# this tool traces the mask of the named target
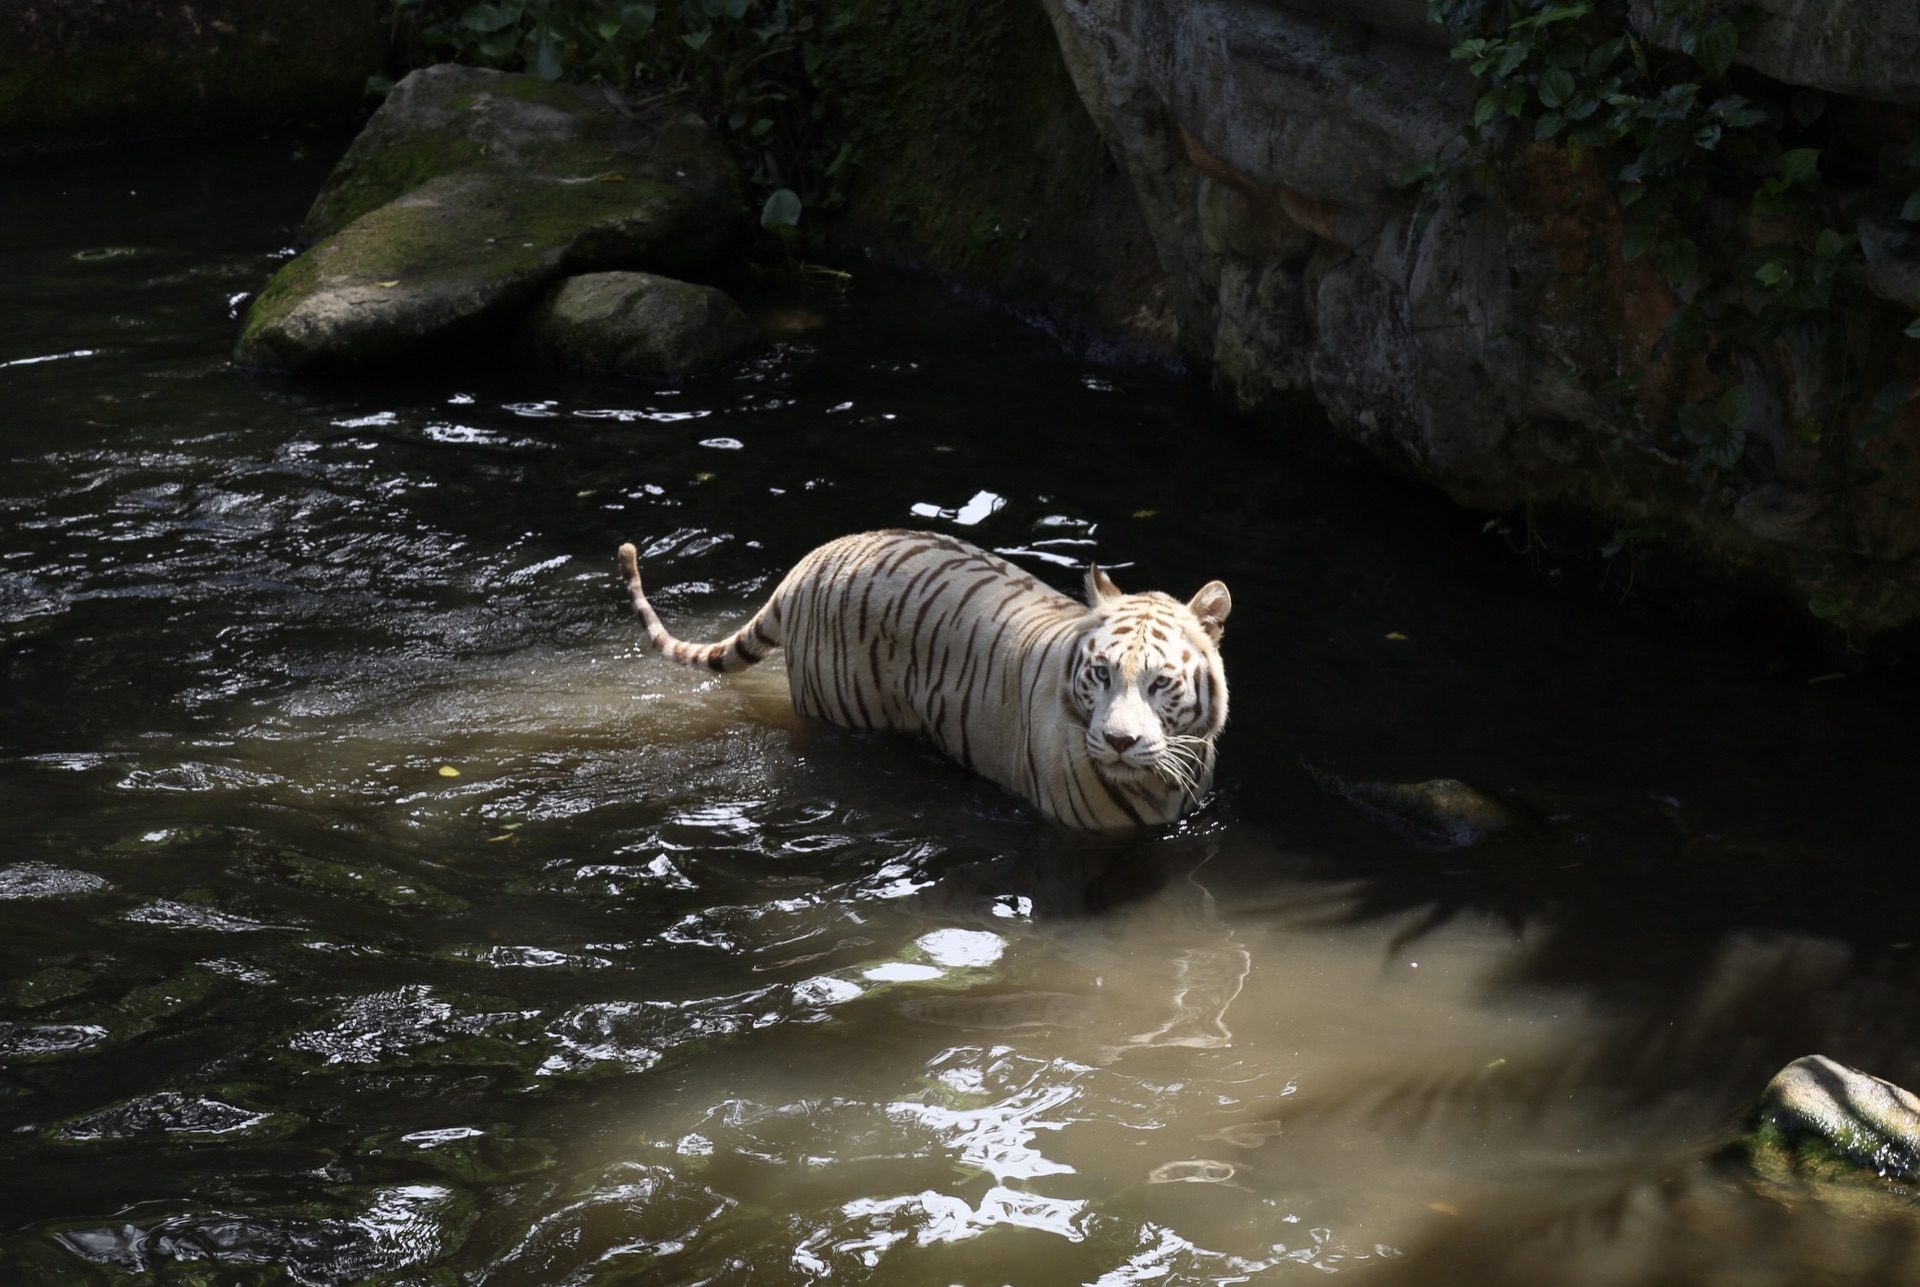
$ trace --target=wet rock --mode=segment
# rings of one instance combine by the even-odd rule
[[[725,293],[715,288],[640,272],[607,272],[570,277],[549,292],[532,312],[523,334],[526,341],[544,357],[566,367],[650,378],[672,378],[707,370],[744,355],[765,343],[758,329]]]
[[[1785,82],[1894,103],[1920,104],[1920,7],[1869,0],[1759,0],[1759,21],[1741,42],[1734,60]],[[1674,41],[1673,25],[1663,23],[1655,0],[1638,0],[1634,7],[1635,26],[1664,44]]]
[[[0,868],[0,900],[27,900],[77,897],[104,891],[110,888],[109,882],[96,874],[63,868],[40,862],[24,862]]]
[[[1738,488],[1727,506],[1706,506],[1670,431],[1681,407],[1701,397],[1700,376],[1661,330],[1682,302],[1648,258],[1625,255],[1628,216],[1597,166],[1554,147],[1519,142],[1470,194],[1426,192],[1407,172],[1454,149],[1473,109],[1470,82],[1421,0],[1370,0],[1353,8],[1312,0],[1043,0],[1071,76],[1118,165],[1129,174],[1167,277],[1183,350],[1233,409],[1290,426],[1303,395],[1318,403],[1338,431],[1396,470],[1435,485],[1461,504],[1493,510],[1544,503],[1598,514],[1625,530],[1659,529],[1703,566],[1804,602],[1815,589],[1848,608],[1851,628],[1871,634],[1920,617],[1920,513],[1907,482],[1888,482],[1889,501],[1849,507],[1821,477],[1822,454],[1803,444],[1804,425],[1825,407],[1822,379],[1812,370],[1751,371],[1743,433],[1768,441],[1777,477]],[[1920,9],[1767,0],[1738,57],[1789,82],[1901,104],[1920,103]],[[1906,253],[1862,226],[1873,288],[1912,308]],[[1893,458],[1920,447],[1920,407],[1911,406],[1872,448]],[[1828,565],[1842,547],[1862,555],[1843,568]],[[1634,396],[1622,398],[1615,377],[1630,378]]]
[[[1310,766],[1309,771],[1323,791],[1347,800],[1419,841],[1448,848],[1471,846],[1515,824],[1517,817],[1510,809],[1456,779],[1435,779],[1418,783],[1352,782]]]
[[[1787,1203],[1810,1195],[1828,1207],[1868,1219],[1914,1219],[1913,1184],[1920,1179],[1920,1095],[1819,1054],[1798,1059],[1777,1074],[1766,1089],[1752,1129],[1738,1144],[1759,1183]]]
[[[368,1156],[403,1156],[418,1159],[449,1178],[460,1182],[488,1184],[528,1175],[552,1167],[558,1150],[545,1139],[514,1137],[506,1127],[453,1127],[377,1135],[361,1142],[360,1151]]]
[[[1869,1181],[1909,1181],[1920,1177],[1920,1097],[1898,1086],[1819,1054],[1795,1060],[1774,1077],[1764,1091],[1755,1129],[1747,1140],[1748,1155],[1757,1171],[1769,1179],[1810,1181],[1827,1184]]]
[[[298,1114],[275,1112],[252,1107],[243,1100],[244,1088],[213,1088],[205,1094],[170,1091],[141,1096],[38,1128],[40,1137],[62,1144],[109,1144],[128,1140],[158,1138],[183,1144],[242,1139],[260,1141],[280,1138],[304,1126],[308,1120]]]
[[[481,69],[445,65],[418,70],[402,81],[352,146],[316,200],[302,231],[318,243],[282,267],[254,301],[234,355],[243,366],[293,372],[388,365],[504,327],[533,304],[550,282],[570,274],[610,269],[643,269],[694,275],[712,268],[745,220],[732,163],[714,133],[696,117],[663,110],[639,114],[597,87],[563,85]]]

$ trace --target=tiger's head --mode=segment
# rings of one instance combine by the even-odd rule
[[[1228,693],[1218,645],[1232,602],[1224,583],[1211,581],[1186,604],[1164,593],[1123,594],[1097,565],[1087,573],[1087,598],[1097,622],[1080,640],[1074,656],[1069,698],[1084,721],[1086,754],[1101,775],[1117,782],[1156,777],[1194,794],[1210,763],[1210,746],[1228,715]]]

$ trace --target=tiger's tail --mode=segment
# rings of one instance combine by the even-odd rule
[[[666,629],[644,594],[635,545],[628,543],[619,546],[618,558],[635,610],[645,624],[652,646],[666,658],[684,665],[703,667],[721,673],[737,672],[760,662],[783,642],[777,632],[777,615],[770,604],[764,607],[745,625],[724,641],[705,644],[693,643],[677,639]]]

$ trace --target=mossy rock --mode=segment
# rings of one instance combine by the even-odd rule
[[[523,338],[541,357],[567,367],[655,379],[669,379],[708,370],[745,355],[765,344],[760,332],[733,301],[720,290],[647,273],[611,272],[572,276],[550,291],[531,315]]]
[[[744,212],[737,176],[723,144],[698,116],[661,109],[637,114],[615,95],[596,86],[571,85],[479,68],[446,64],[419,69],[398,82],[323,185],[301,228],[303,238],[316,242],[435,177],[474,170],[543,176],[561,182],[589,182],[620,176],[624,181],[672,185],[714,214],[721,228],[739,224]]]
[[[1818,1054],[1795,1060],[1774,1077],[1765,1090],[1753,1128],[1741,1143],[1755,1174],[1770,1183],[1807,1190],[1824,1199],[1877,1212],[1893,1205],[1914,1216],[1920,1212],[1907,1190],[1920,1175],[1920,1097],[1889,1082]]]
[[[583,271],[639,268],[694,275],[711,268],[745,220],[735,177],[722,145],[697,117],[625,115],[597,90],[470,68],[443,66],[418,71],[401,83],[328,180],[305,225],[319,243],[282,267],[254,301],[234,354],[243,367],[293,372],[383,367],[508,326],[556,278]]]

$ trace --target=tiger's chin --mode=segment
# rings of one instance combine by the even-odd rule
[[[1155,764],[1141,765],[1116,756],[1107,760],[1094,759],[1093,763],[1097,772],[1112,783],[1137,789],[1164,788],[1173,785],[1173,777]]]

